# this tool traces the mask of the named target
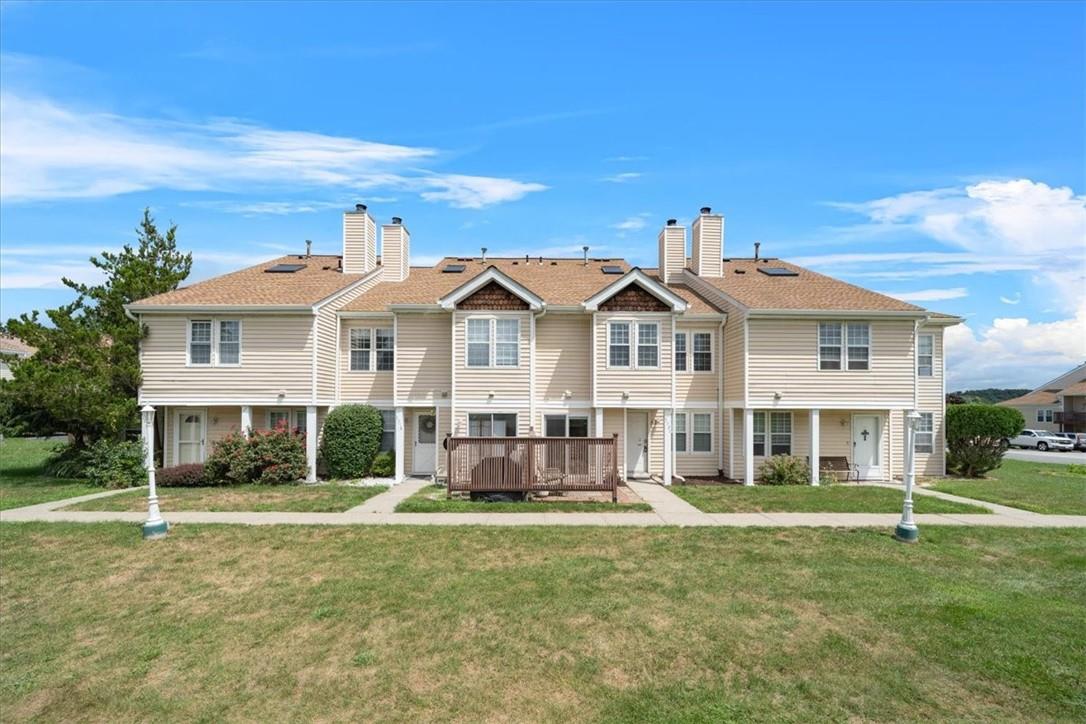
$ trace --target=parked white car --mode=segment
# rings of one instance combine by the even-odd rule
[[[1054,450],[1063,451],[1072,451],[1074,446],[1073,441],[1042,430],[1031,430],[1027,429],[1009,441],[1010,447],[1029,448],[1034,448],[1040,451]]]

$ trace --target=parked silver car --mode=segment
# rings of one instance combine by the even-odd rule
[[[1077,432],[1062,432],[1053,434],[1067,439],[1071,441],[1074,449],[1086,451],[1086,433]]]
[[[1054,450],[1061,451],[1071,451],[1074,447],[1072,441],[1057,434],[1042,430],[1031,430],[1027,429],[1017,436],[1009,440],[1009,445],[1013,447],[1026,448],[1034,448],[1040,451]]]

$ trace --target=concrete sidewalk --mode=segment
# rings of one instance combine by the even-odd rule
[[[703,513],[664,487],[656,484],[632,481],[629,487],[653,507],[653,513],[589,513],[393,513],[398,503],[430,483],[425,479],[411,479],[372,498],[361,505],[341,513],[271,512],[162,512],[170,524],[303,525],[425,525],[448,526],[718,527],[868,527],[892,528],[901,516],[897,513]],[[986,507],[992,514],[921,514],[916,516],[917,525],[1024,527],[1086,527],[1086,515],[1044,515],[929,490],[917,489],[918,495],[928,495]],[[59,509],[81,502],[126,492],[121,489],[13,509],[0,512],[0,522],[115,522],[142,523],[147,517],[143,512],[67,511]]]

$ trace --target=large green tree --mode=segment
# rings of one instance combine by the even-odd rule
[[[78,293],[75,302],[45,312],[49,322],[42,321],[37,311],[7,321],[3,331],[37,348],[37,353],[23,360],[11,360],[13,379],[0,385],[0,401],[7,423],[37,434],[70,433],[78,446],[102,437],[117,437],[138,424],[136,397],[140,380],[138,345],[145,331],[138,322],[125,314],[125,304],[174,289],[190,274],[192,254],[179,252],[176,245],[176,225],[171,225],[165,234],[160,233],[150,212],[145,208],[135,245],[126,244],[119,253],[104,252],[89,262],[102,273],[103,280],[96,284],[83,284],[64,278],[63,284]]]

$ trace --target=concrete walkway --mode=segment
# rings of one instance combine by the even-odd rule
[[[313,525],[555,526],[710,527],[866,527],[893,528],[901,516],[897,513],[706,513],[699,511],[666,488],[652,483],[631,482],[629,486],[654,508],[652,513],[394,513],[395,505],[430,483],[425,479],[412,479],[366,501],[361,505],[341,513],[271,512],[162,512],[170,524]],[[917,525],[1025,527],[1069,527],[1086,528],[1086,515],[1044,515],[919,488],[916,493],[982,506],[992,510],[992,514],[921,514],[916,516]],[[0,522],[42,521],[47,522],[127,522],[135,524],[143,522],[147,515],[141,512],[67,511],[59,509],[85,501],[126,492],[121,489],[18,508],[0,512]],[[885,485],[899,490],[901,486]]]

